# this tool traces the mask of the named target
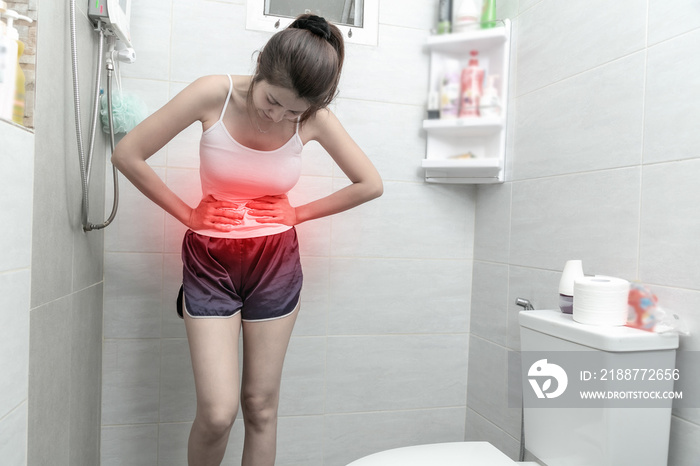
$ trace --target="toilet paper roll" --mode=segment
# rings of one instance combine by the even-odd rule
[[[573,319],[580,323],[603,326],[621,326],[627,323],[628,306],[629,282],[619,278],[603,276],[577,278],[574,284]]]

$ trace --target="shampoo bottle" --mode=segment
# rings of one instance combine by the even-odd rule
[[[479,112],[481,117],[498,117],[501,112],[500,100],[498,95],[498,91],[495,85],[495,80],[500,76],[496,75],[490,75],[487,79],[487,85],[483,92],[483,94],[480,99],[479,106]]]
[[[19,64],[19,58],[24,50],[24,44],[19,41],[19,35],[17,30],[14,26],[14,21],[17,20],[32,22],[31,18],[21,15],[16,12],[8,9],[3,15],[7,19],[6,33],[1,42],[0,48],[7,47],[8,53],[3,57],[3,61],[0,66],[3,70],[3,78],[0,84],[2,95],[0,98],[0,118],[14,121],[15,123],[22,124],[24,115],[25,97],[25,76]]]
[[[479,116],[479,102],[482,92],[482,86],[484,75],[484,70],[479,65],[477,57],[478,53],[475,49],[470,52],[471,57],[468,66],[462,70],[461,79],[461,103],[459,117],[475,117]]]

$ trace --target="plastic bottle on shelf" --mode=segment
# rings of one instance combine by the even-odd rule
[[[5,24],[2,20],[7,8],[6,2],[0,1],[0,118],[11,120],[11,114],[9,111],[9,102],[10,94],[15,84],[16,68],[16,61],[12,58],[15,51],[15,43],[7,35],[7,29]]]
[[[14,25],[14,21],[19,20],[32,22],[31,18],[19,14],[12,10],[7,10],[2,14],[7,20],[6,31],[0,40],[0,118],[13,121],[19,124],[23,123],[25,100],[25,76],[19,64],[19,59],[24,50],[24,44],[20,41],[18,32]]]
[[[480,115],[479,110],[479,101],[482,94],[482,89],[484,74],[484,70],[479,65],[477,57],[478,53],[475,49],[470,52],[471,57],[468,66],[462,70],[461,79],[461,97],[459,117],[477,117]]]
[[[459,62],[456,60],[447,60],[445,64],[445,72],[441,81],[440,92],[440,118],[445,119],[457,118],[459,116],[460,102],[460,89]]]
[[[480,18],[480,11],[475,0],[462,0],[456,14],[453,27],[454,32],[463,32],[474,28],[479,24]]]
[[[487,77],[487,83],[479,102],[479,110],[480,116],[485,118],[490,117],[498,117],[501,113],[501,104],[497,89],[495,86],[495,80],[500,77],[497,75],[491,75]]]
[[[496,26],[496,0],[484,0],[481,18],[481,28],[492,28]]]
[[[437,34],[448,34],[452,32],[452,11],[453,9],[452,0],[439,0],[438,9],[438,17]]]
[[[427,110],[427,119],[438,119],[440,116],[440,94],[436,91],[430,91],[428,95]]]

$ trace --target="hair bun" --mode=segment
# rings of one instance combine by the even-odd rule
[[[302,15],[293,22],[288,27],[308,30],[314,34],[326,40],[330,40],[332,36],[330,27],[325,18],[314,15]]]

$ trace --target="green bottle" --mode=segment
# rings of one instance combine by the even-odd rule
[[[437,34],[448,34],[452,32],[451,28],[452,16],[452,0],[439,0],[438,11],[438,21]]]
[[[481,20],[481,28],[492,28],[496,26],[496,0],[484,0],[482,13]]]

